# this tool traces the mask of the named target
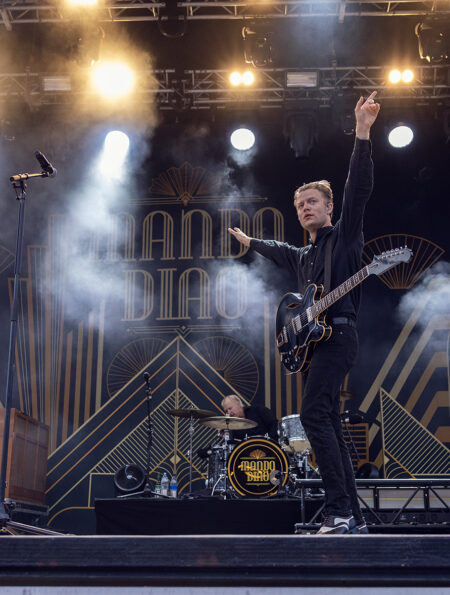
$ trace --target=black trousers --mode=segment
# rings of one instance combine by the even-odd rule
[[[357,522],[363,520],[357,497],[357,492],[350,454],[344,439],[340,414],[340,389],[346,375],[355,361],[358,349],[358,338],[356,329],[347,325],[334,325],[330,340],[317,343],[314,350],[310,367],[304,375],[304,388],[300,418],[317,460],[325,491],[325,514],[347,516],[353,514]]]

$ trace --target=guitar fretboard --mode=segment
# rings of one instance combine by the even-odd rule
[[[303,327],[323,312],[359,284],[370,275],[369,266],[366,266],[361,269],[351,277],[332,291],[309,307],[303,312],[292,319],[292,323],[296,331]]]

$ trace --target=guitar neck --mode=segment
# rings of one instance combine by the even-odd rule
[[[359,284],[370,275],[369,266],[366,266],[361,269],[351,277],[325,296],[313,304],[308,310],[312,318],[315,318]]]

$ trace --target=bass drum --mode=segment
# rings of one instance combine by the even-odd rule
[[[235,492],[242,496],[249,497],[268,497],[276,495],[279,489],[287,483],[289,467],[286,455],[276,443],[269,438],[249,438],[235,447],[228,460],[228,479]]]

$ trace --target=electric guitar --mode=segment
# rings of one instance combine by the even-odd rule
[[[276,321],[276,333],[277,347],[283,364],[290,373],[307,370],[310,364],[312,353],[315,346],[319,341],[329,339],[333,329],[325,323],[325,311],[333,304],[372,274],[379,275],[402,262],[408,262],[412,255],[412,251],[408,247],[392,249],[375,256],[370,264],[364,267],[336,288],[322,298],[323,285],[312,284],[307,287],[304,294],[289,292],[282,299],[277,310]]]

